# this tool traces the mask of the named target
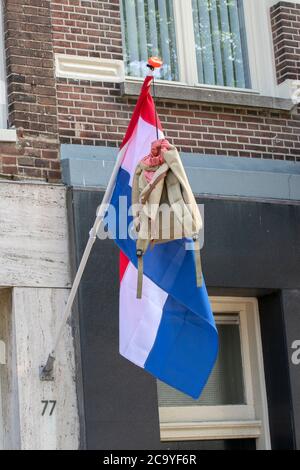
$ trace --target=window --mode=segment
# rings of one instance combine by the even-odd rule
[[[192,69],[194,75],[189,77],[193,84],[203,84],[245,88],[250,86],[243,7],[243,0],[122,0],[123,39],[126,69],[127,75],[138,77],[145,75],[146,71],[145,65],[149,56],[158,55],[163,59],[164,65],[157,78],[174,81],[185,81]],[[186,70],[182,71],[184,62]]]
[[[257,448],[268,449],[270,445],[265,387],[257,303],[255,299],[215,298],[210,299],[215,316],[219,334],[219,354],[215,367],[199,400],[194,400],[158,381],[158,398],[161,432],[162,441],[182,440],[250,438],[257,439]]]
[[[145,72],[149,56],[159,56],[163,59],[164,65],[160,71],[158,77],[162,79],[171,80],[179,80],[176,44],[175,27],[173,4],[173,0],[121,0],[122,9],[125,63],[127,74],[133,76],[142,76]]]
[[[128,80],[140,80],[147,72],[145,65],[149,56],[158,55],[163,58],[165,65],[162,71],[156,73],[156,78],[179,85],[195,87],[224,88],[245,93],[258,94],[275,97],[286,96],[284,90],[277,84],[270,14],[270,8],[276,0],[128,0],[120,0],[122,15],[123,43],[126,73]]]
[[[0,0],[0,129],[6,129],[7,125],[7,109],[6,86],[5,71],[4,50],[4,42],[3,19],[3,4],[2,0]]]
[[[239,329],[240,325],[239,315],[235,313],[231,315],[220,315],[216,316],[216,320],[219,336],[219,355],[214,369],[203,393],[200,399],[196,402],[185,395],[167,386],[161,382],[158,383],[159,399],[159,406],[190,406],[194,407],[199,405],[208,406],[235,405],[244,405],[246,402],[242,364],[242,358]]]
[[[195,44],[198,78],[199,83],[204,84],[217,85],[242,88],[249,87],[249,77],[247,67],[247,61],[246,44],[244,34],[244,27],[243,4],[241,0],[192,0],[194,26]]]

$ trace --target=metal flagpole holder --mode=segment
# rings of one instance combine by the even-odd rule
[[[92,248],[94,244],[100,227],[107,209],[107,205],[110,201],[115,186],[115,182],[123,159],[123,153],[120,151],[118,157],[98,212],[93,226],[89,233],[89,238],[77,271],[63,314],[60,328],[56,336],[53,348],[49,355],[45,364],[40,366],[39,373],[41,381],[54,381],[54,364],[56,357],[56,351],[59,343],[62,337],[64,328],[70,314],[75,297],[87,262]],[[162,63],[159,58],[154,57],[149,60],[148,66],[153,74],[154,69],[161,67]],[[157,118],[157,113],[155,107],[156,119],[156,131],[158,137]],[[155,96],[155,87],[154,89],[154,98]]]

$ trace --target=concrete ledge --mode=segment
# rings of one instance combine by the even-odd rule
[[[55,54],[56,76],[60,77],[69,78],[80,80],[88,80],[110,82],[120,82],[124,81],[125,74],[124,71],[124,62],[120,60],[115,60],[91,57],[77,56],[73,54]]]
[[[14,129],[0,129],[0,142],[16,142],[17,138],[16,130]]]
[[[270,201],[300,201],[300,163],[266,160],[261,160],[237,157],[228,157],[181,153],[182,159],[194,193],[200,196],[217,196],[231,198],[241,198]],[[63,144],[61,148],[63,179],[64,183],[77,187],[95,187],[101,189],[106,187],[116,159],[118,149],[114,148]]]
[[[209,88],[191,87],[180,85],[167,85],[159,83],[160,84],[156,84],[156,97],[168,100],[181,101],[199,102],[215,104],[222,104],[246,107],[251,107],[291,111],[295,105],[291,99],[266,96],[261,95],[247,91],[243,92],[239,91],[231,91],[213,89]],[[140,95],[141,81],[126,81],[121,84],[121,92],[122,96],[136,97]]]

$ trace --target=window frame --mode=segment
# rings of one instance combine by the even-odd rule
[[[249,63],[249,71],[251,86],[251,88],[243,88],[209,84],[201,84],[198,79],[197,62],[195,48],[194,26],[193,15],[192,0],[190,0],[183,2],[179,0],[173,0],[174,4],[175,25],[175,29],[177,36],[177,48],[179,68],[179,73],[182,82],[190,86],[226,90],[230,91],[255,92],[255,87],[253,87],[252,80],[251,67]],[[246,33],[246,39],[248,50],[248,36]],[[245,26],[247,30],[246,23]]]
[[[239,315],[241,347],[246,405],[203,406],[193,407],[159,407],[161,441],[200,440],[227,439],[252,438],[257,439],[257,447],[263,449],[270,449],[270,441],[264,373],[258,307],[257,299],[250,298],[210,297],[212,309],[217,319],[235,313]],[[251,335],[249,330],[251,327]]]
[[[170,81],[157,79],[156,83],[170,86],[174,85],[195,88],[209,89],[241,93],[275,97],[282,97],[282,90],[277,84],[275,62],[272,37],[271,20],[269,11],[270,7],[276,3],[276,0],[244,0],[245,33],[247,46],[249,69],[251,88],[242,88],[198,83],[197,63],[196,59],[194,33],[192,5],[192,0],[173,0],[174,4],[175,28],[177,47],[178,62],[180,81]],[[142,81],[144,78],[125,75],[126,81]],[[264,47],[260,47],[263,43]]]

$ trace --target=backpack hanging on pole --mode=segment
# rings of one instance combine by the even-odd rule
[[[143,256],[149,247],[159,243],[164,243],[185,238],[194,240],[196,277],[195,281],[198,287],[202,287],[202,274],[200,253],[199,232],[203,225],[201,216],[177,149],[166,140],[162,139],[153,142],[150,155],[146,156],[137,166],[134,174],[132,190],[132,199],[134,222],[134,226],[136,233],[136,251],[138,262],[138,273],[137,298],[141,298],[142,294],[143,264]]]

